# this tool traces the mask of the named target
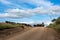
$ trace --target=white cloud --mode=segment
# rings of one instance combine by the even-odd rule
[[[44,22],[46,26],[50,24],[51,22],[52,24],[52,22],[48,20],[49,21],[44,21]]]
[[[36,15],[31,12],[29,11],[31,10],[27,10],[17,9],[9,9],[4,12],[7,12],[2,14],[1,12],[0,17],[1,18],[5,17],[4,18],[6,17],[9,18],[21,18],[30,17],[34,15]]]
[[[54,14],[52,15],[60,14],[60,6],[51,6],[50,8],[38,7],[34,9],[18,9],[20,8],[14,9],[9,9],[5,11],[7,13],[0,14],[1,16],[0,17],[5,17],[14,18],[22,18],[34,16],[37,14],[52,14],[50,15]],[[4,15],[5,16],[3,16],[3,15]]]
[[[7,5],[14,8],[23,8],[23,7],[19,5],[9,1],[10,0],[0,0],[0,4],[1,3],[5,5]]]
[[[40,7],[36,8],[35,11],[36,13],[45,14],[60,14],[60,6],[53,6],[51,7],[47,9],[48,8],[44,8],[42,7],[43,8]]]
[[[12,3],[6,0],[0,0],[1,3],[6,4],[10,4]]]
[[[16,5],[15,8],[17,6],[17,8],[15,9],[9,9],[5,11],[6,12],[2,14],[1,12],[0,14],[0,18],[16,18],[14,19],[19,18],[24,18],[28,17],[28,18],[32,16],[35,16],[37,14],[44,14],[42,15],[47,14],[52,14],[50,15],[54,14],[53,15],[59,14],[60,16],[60,6],[58,5],[52,5],[54,4],[50,2],[45,0],[20,0],[21,3],[25,3],[26,2],[30,4],[36,5],[37,7],[33,9],[18,9],[20,8],[18,7],[23,8],[21,5],[17,5],[17,4],[11,3],[5,0],[0,0],[0,2],[5,3],[3,4],[7,4]],[[34,21],[36,22],[32,21],[25,21],[21,23],[28,23],[29,22],[31,24],[38,23],[42,23],[38,21],[39,22]],[[49,21],[44,21],[44,23],[48,24],[52,22]]]
[[[49,2],[51,1],[43,0],[27,0],[23,1],[25,0],[20,0],[22,4],[23,3],[26,3],[35,5],[38,6],[31,11],[31,12],[35,13],[46,14],[44,13],[53,14],[60,14],[60,6],[58,5],[54,5],[54,3]]]
[[[51,6],[52,5],[54,4],[50,2],[45,0],[17,0],[17,2],[15,2],[15,1],[14,0],[8,1],[10,0],[0,0],[1,3],[6,4],[13,6],[20,8],[26,8],[22,6],[26,5],[24,4],[26,3],[36,5],[38,7],[42,6],[43,7],[47,7],[47,8]],[[13,3],[10,1],[14,1]],[[18,3],[19,3],[19,4],[18,5]],[[28,5],[27,4],[27,6],[28,6]]]
[[[45,7],[50,6],[54,4],[46,0],[30,0],[29,2],[32,4],[34,4],[38,6],[47,6]]]
[[[23,22],[19,22],[22,23],[31,24],[35,24],[34,23],[33,21],[25,22],[27,21]]]

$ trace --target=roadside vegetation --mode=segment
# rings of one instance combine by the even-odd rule
[[[22,32],[28,30],[32,27],[30,24],[20,23],[18,23],[7,21],[3,22],[0,22],[0,40],[8,37],[12,35],[14,35]]]
[[[18,28],[23,28],[23,30],[26,25],[26,27],[29,26],[31,27],[31,25],[22,23],[18,23],[7,21],[3,22],[5,23],[0,23],[0,30],[9,29],[16,28],[20,27]]]
[[[9,29],[17,27],[22,27],[22,25],[10,22],[7,23],[7,22],[3,23],[0,23],[0,30]]]
[[[42,24],[35,24],[32,26],[37,27],[44,27],[45,25],[43,21]]]
[[[59,34],[60,32],[60,17],[56,18],[58,19],[53,19],[52,22],[48,27],[48,28],[52,28],[55,29]]]

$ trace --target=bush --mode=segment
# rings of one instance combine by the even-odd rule
[[[0,23],[0,30],[9,29],[18,27],[22,27],[21,26],[20,24],[16,24],[12,25],[14,24],[4,23]]]
[[[56,30],[56,31],[60,33],[60,17],[55,20],[53,20],[53,24],[51,24],[47,27],[49,28],[52,28]]]
[[[10,24],[3,23],[1,24],[0,22],[0,30],[5,29],[9,29],[14,27],[14,26]]]

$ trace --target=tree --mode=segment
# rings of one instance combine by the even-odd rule
[[[17,24],[15,22],[5,21],[5,23],[13,24]]]
[[[41,25],[44,27],[45,24],[44,23],[43,21]]]
[[[53,19],[52,22],[55,22],[56,20],[57,19]]]
[[[56,24],[60,24],[60,17],[56,20]]]
[[[44,27],[44,22],[41,23],[43,24],[34,24],[34,27]]]
[[[47,27],[55,29],[57,32],[60,32],[60,17],[56,18],[58,19],[54,19],[52,20],[53,24],[51,24]]]
[[[5,21],[5,23],[11,23],[9,21]]]

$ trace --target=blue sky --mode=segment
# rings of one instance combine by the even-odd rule
[[[35,24],[44,22],[46,24],[50,24],[52,19],[56,18],[60,16],[60,0],[0,0],[0,22],[9,21],[15,22],[24,23]]]

